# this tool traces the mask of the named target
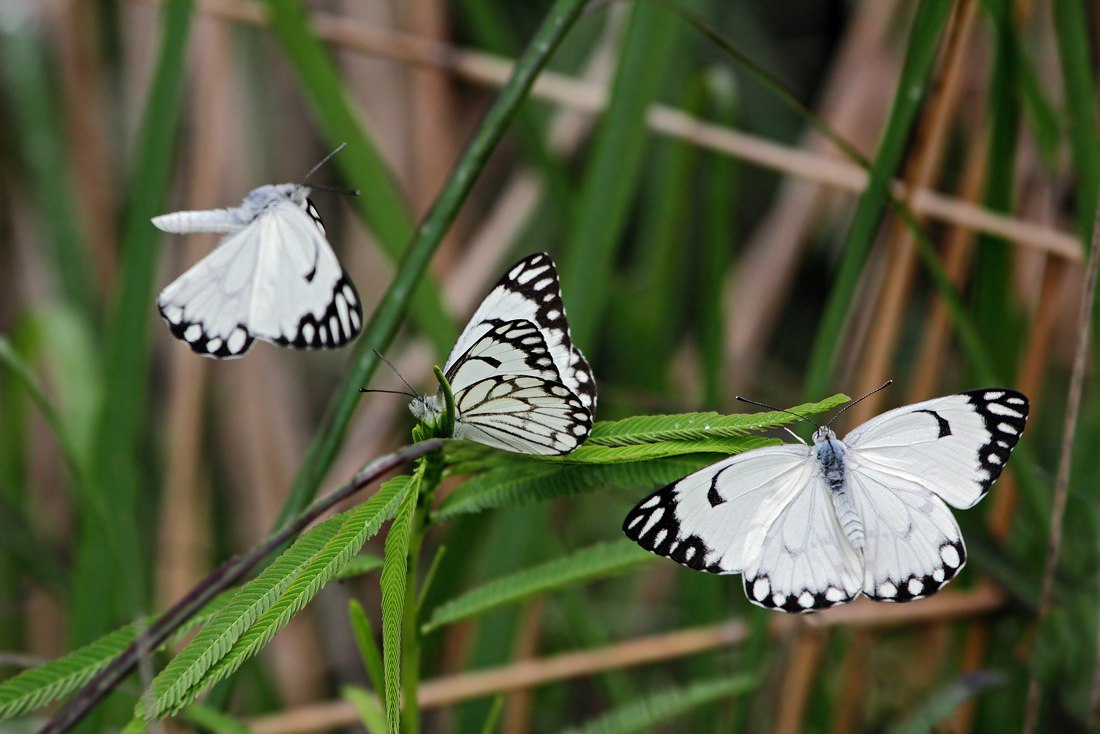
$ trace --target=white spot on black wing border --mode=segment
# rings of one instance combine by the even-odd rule
[[[746,597],[753,603],[764,608],[786,612],[804,614],[819,611],[849,602],[854,598],[839,587],[831,586],[820,590],[800,589],[788,595],[773,591],[770,578],[766,575],[751,576],[743,575],[743,586]],[[759,598],[754,592],[758,588],[768,591]],[[757,583],[766,582],[757,588]]]
[[[276,344],[302,349],[339,348],[351,341],[360,333],[362,325],[362,309],[358,295],[354,285],[344,272],[334,285],[331,298],[324,312],[319,317],[309,312],[302,315],[292,335],[284,335],[271,340]],[[341,318],[338,301],[344,305],[349,320],[345,323]],[[347,299],[345,289],[350,289],[355,299]]]
[[[680,523],[677,517],[676,482],[661,488],[638,503],[627,515],[621,528],[626,536],[650,552],[666,557],[695,570],[718,574],[725,572],[717,563],[706,564],[706,558],[712,551],[699,536],[694,534],[682,535]]]
[[[877,589],[865,589],[864,594],[873,600],[883,602],[902,603],[926,598],[939,591],[958,574],[965,565],[967,557],[964,543],[961,538],[957,540],[944,540],[939,547],[938,554],[942,562],[925,574],[911,574],[906,577],[883,579]],[[885,594],[878,592],[886,583],[892,586],[893,594]],[[947,559],[957,561],[957,565],[952,565]]]
[[[238,324],[230,334],[225,338],[208,333],[203,323],[190,320],[181,315],[177,323],[170,320],[164,310],[172,305],[165,306],[158,301],[157,306],[158,310],[174,336],[185,343],[193,351],[201,355],[221,359],[231,359],[239,357],[246,353],[252,346],[254,339],[247,329],[244,324]],[[236,344],[239,340],[229,338],[239,331],[245,334],[245,338],[236,351],[232,351],[229,347],[231,341]],[[197,339],[190,340],[186,338],[185,334],[192,326],[197,326],[201,332]]]
[[[562,345],[572,353],[571,368],[576,372],[585,374],[585,378],[579,378],[576,390],[581,400],[590,411],[594,412],[597,398],[596,387],[590,366],[580,350],[572,344],[570,331],[561,294],[559,277],[555,264],[546,252],[537,252],[524,258],[510,268],[493,288],[501,287],[521,295],[536,306],[535,320],[538,326],[545,330],[560,332]],[[539,274],[522,282],[525,272],[536,268],[547,268],[548,272]]]
[[[312,200],[307,197],[304,203],[304,208],[306,212],[311,218],[318,228],[323,236],[327,235],[320,213],[312,201]]]
[[[989,434],[988,441],[978,449],[978,462],[985,475],[979,479],[983,497],[1000,475],[1012,451],[1023,432],[1029,411],[1029,402],[1026,396],[1017,391],[1003,388],[990,388],[959,393],[968,399],[976,412],[980,415]]]

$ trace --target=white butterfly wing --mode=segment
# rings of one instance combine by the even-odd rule
[[[965,546],[957,522],[943,500],[918,483],[853,462],[849,468],[847,487],[862,522],[864,534],[864,571],[861,585],[864,593],[875,600],[903,602],[923,598],[937,592],[960,571],[966,560]]]
[[[198,353],[219,358],[233,358],[241,356],[252,346],[253,338],[246,325],[251,305],[253,280],[260,249],[260,231],[252,226],[224,238],[219,246],[166,287],[158,297],[157,306],[173,334]]]
[[[285,201],[268,208],[252,225],[262,227],[261,240],[263,244],[259,258],[249,322],[250,329],[255,336],[280,344],[300,348],[339,348],[358,336],[362,323],[362,313],[358,295],[342,268],[324,235],[323,227],[311,204],[309,213],[290,201]]]
[[[532,322],[523,319],[495,323],[448,368],[447,377],[454,394],[457,414],[454,436],[479,442],[509,451],[542,455],[556,455],[569,453],[583,443],[592,427],[592,416],[576,395],[563,385],[540,331]]]
[[[847,435],[844,440],[852,467],[865,467],[919,486],[958,508],[969,508],[979,501],[998,477],[1024,429],[1029,407],[1027,398],[1019,392],[1006,389],[986,389],[966,392],[925,401],[886,412],[866,422]]]
[[[590,368],[582,353],[572,343],[561,295],[557,269],[551,258],[546,253],[535,253],[516,263],[498,282],[483,301],[460,336],[447,361],[445,371],[449,371],[457,359],[497,323],[517,319],[530,321],[539,329],[562,382],[582,403],[590,413],[594,412],[596,400],[595,382]]]
[[[746,592],[750,600],[759,605],[789,611],[807,611],[846,602],[859,592],[861,577],[859,558],[845,538],[832,509],[827,491],[808,447],[788,445],[758,449],[722,460],[663,488],[643,500],[625,517],[623,532],[646,549],[697,570],[722,574],[743,573]]]
[[[249,349],[255,337],[299,348],[340,347],[356,336],[361,329],[362,313],[357,293],[331,250],[312,204],[308,213],[288,199],[269,206],[247,226],[225,238],[216,249],[163,290],[158,299],[158,308],[175,336],[185,341],[196,353],[222,358],[239,357]]]

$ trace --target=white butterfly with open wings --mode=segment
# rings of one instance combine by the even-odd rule
[[[590,367],[579,349],[573,346],[565,313],[555,264],[546,253],[538,253],[528,256],[511,267],[480,305],[454,346],[443,371],[453,393],[456,409],[454,438],[467,439],[512,452],[545,455],[567,454],[583,443],[591,429],[596,402],[596,386]],[[416,418],[430,422],[439,419],[444,407],[442,395],[418,396],[409,405]]]
[[[239,207],[205,211],[183,211],[154,217],[152,223],[161,230],[172,233],[214,232],[227,234],[218,247],[170,284],[160,294],[156,304],[172,333],[197,353],[216,358],[237,358],[247,352],[256,338],[286,346],[309,349],[342,347],[358,335],[362,324],[362,310],[357,291],[332,251],[320,216],[309,198],[310,189],[300,183],[265,185],[251,191]]]
[[[1000,474],[1023,431],[1030,406],[1027,397],[1011,389],[991,388],[960,393],[897,408],[870,419],[839,441],[827,425],[814,432],[814,445],[787,445],[758,448],[718,462],[662,488],[638,504],[626,517],[622,530],[644,548],[697,570],[720,574],[742,573],[745,594],[756,605],[788,612],[811,612],[847,602],[862,594],[878,601],[904,602],[927,597],[945,586],[962,568],[967,557],[960,529],[947,505],[966,509],[980,501]]]

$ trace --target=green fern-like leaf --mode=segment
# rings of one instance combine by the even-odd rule
[[[577,495],[608,487],[654,489],[715,461],[714,454],[692,454],[649,461],[600,465],[573,465],[540,461],[504,461],[498,467],[472,477],[443,501],[433,516],[433,520],[442,521],[463,514]]]
[[[307,532],[254,581],[244,587],[218,618],[212,621],[154,681],[150,691],[139,706],[139,713],[149,720],[176,713],[211,686],[229,676],[270,641],[360,549],[367,538],[377,532],[383,522],[391,517],[409,482],[409,477],[399,477],[385,483],[369,500],[344,514],[336,516]]]
[[[61,658],[48,662],[36,668],[24,671],[0,684],[0,721],[15,717],[49,704],[82,686],[128,646],[135,638],[138,629],[147,627],[156,618],[150,617],[138,623],[132,623],[109,633]],[[170,640],[178,639],[207,621],[231,600],[232,593],[225,593],[218,596],[180,628]]]
[[[712,702],[745,693],[755,685],[752,679],[746,676],[736,676],[698,682],[679,688],[668,689],[622,706],[579,727],[566,730],[563,734],[627,734],[631,732],[646,732],[654,730],[657,725]]]
[[[407,556],[419,491],[421,475],[418,470],[403,499],[387,536],[384,549],[385,555],[380,582],[382,596],[383,660],[386,717],[391,734],[397,734],[400,729],[400,698],[401,632],[407,580]]]
[[[106,635],[64,657],[49,662],[36,668],[24,671],[0,685],[0,720],[11,718],[46,705],[72,692],[84,684],[136,638],[137,625],[131,624]]]
[[[795,415],[777,411],[755,413],[726,415],[713,412],[650,416],[637,416],[615,421],[603,421],[595,424],[584,446],[624,446],[673,441],[690,441],[707,440],[722,437],[736,437],[789,424],[797,420]],[[803,416],[810,416],[831,410],[850,400],[847,396],[839,394],[819,402],[800,405],[790,409],[791,413]]]
[[[430,619],[422,628],[425,633],[459,620],[482,614],[490,610],[563,588],[619,574],[657,557],[630,541],[623,540],[609,543],[601,543],[553,560],[492,581],[469,591],[436,607]]]
[[[164,711],[174,707],[192,687],[215,664],[224,657],[243,634],[273,603],[302,571],[317,552],[339,529],[339,521],[334,518],[319,525],[304,535],[256,578],[244,586],[234,597],[154,679],[148,691],[138,705],[137,714],[148,720],[158,718]]]
[[[585,444],[569,454],[563,456],[543,457],[538,461],[563,464],[606,464],[636,462],[682,455],[710,453],[726,456],[761,447],[781,443],[777,440],[754,436],[722,437],[618,446],[606,446],[594,444]]]

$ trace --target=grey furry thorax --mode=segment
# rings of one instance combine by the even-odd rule
[[[413,415],[420,421],[427,423],[433,422],[438,418],[442,411],[438,403],[438,395],[423,395],[415,398],[409,403],[409,408]]]
[[[271,184],[258,187],[252,190],[244,199],[241,206],[235,210],[242,221],[246,223],[253,220],[268,207],[283,200],[289,200],[300,207],[305,208],[310,191],[308,187],[293,183]]]

